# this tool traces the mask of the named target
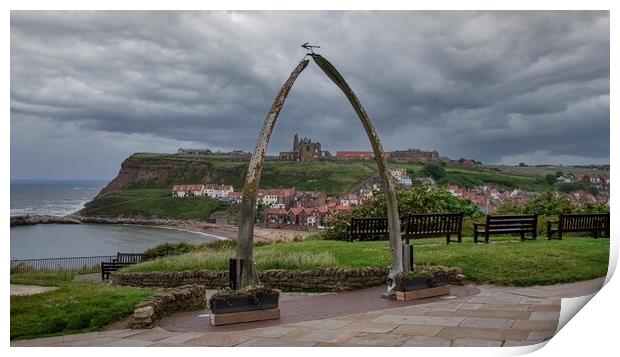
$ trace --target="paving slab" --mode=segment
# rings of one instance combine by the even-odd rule
[[[507,340],[509,341],[505,341],[502,347],[510,347],[527,346],[545,342],[544,340],[540,340],[534,341],[535,340],[530,341],[526,340],[525,341],[521,341]]]
[[[555,330],[544,330],[540,331],[533,331],[528,335],[527,340],[546,340],[552,338],[555,334]]]
[[[468,317],[459,324],[459,326],[467,327],[490,328],[497,328],[506,329],[511,328],[515,321],[511,319],[486,318]]]
[[[448,326],[458,326],[466,317],[452,317],[430,316],[413,316],[391,315],[383,315],[371,321],[378,323],[398,324],[400,325],[404,324],[419,325]]]
[[[519,329],[512,328],[510,329],[488,328],[460,327],[444,327],[436,336],[452,340],[470,338],[475,339],[506,340],[526,340],[531,330]]]
[[[445,327],[441,326],[419,325],[401,325],[396,328],[389,333],[404,335],[423,336],[435,336]]]
[[[373,323],[369,322],[361,321],[359,322],[354,322],[345,326],[343,329],[353,331],[359,332],[382,333],[388,333],[400,325],[392,324]]]
[[[247,334],[253,337],[275,338],[280,337],[289,333],[296,330],[294,327],[269,327],[271,328],[266,328],[251,330],[247,330]]]
[[[158,343],[176,345],[180,345],[192,339],[198,338],[204,336],[205,334],[206,333],[191,332],[187,332],[185,333],[178,333],[175,335],[159,340]]]
[[[412,337],[408,335],[384,334],[385,333],[374,333],[362,332],[355,335],[346,342],[352,344],[367,346],[392,347],[400,346],[410,339]]]
[[[308,330],[306,331],[302,331],[298,334],[288,334],[279,338],[282,340],[294,341],[317,342],[342,343],[348,340],[359,332],[354,331],[342,330]]]
[[[129,338],[125,339],[113,339],[115,340],[105,344],[104,345],[104,346],[109,347],[145,347],[154,345],[156,342],[144,340],[140,340]]]
[[[544,311],[540,312],[532,312],[529,318],[529,320],[550,321],[558,321],[560,316],[560,311]]]
[[[476,317],[481,318],[499,318],[516,320],[517,319],[521,319],[525,320],[530,318],[530,311],[508,310],[498,310],[483,308],[476,309],[459,309],[452,315],[455,316]]]
[[[558,323],[558,321],[547,321],[525,320],[516,320],[512,328],[519,329],[526,329],[539,331],[546,330],[556,330]]]
[[[297,341],[282,340],[269,338],[253,338],[235,346],[238,347],[310,347],[314,345],[314,343],[310,341],[307,342]]]
[[[222,347],[230,347],[235,346],[250,339],[250,336],[242,336],[237,334],[223,333],[207,333],[202,336],[192,339],[186,341],[185,344],[193,346],[199,346]]]
[[[447,347],[451,345],[451,341],[447,339],[437,337],[423,336],[416,336],[406,341],[406,342],[401,345],[403,347]]]
[[[56,346],[63,347],[93,347],[106,346],[112,343],[120,341],[127,341],[111,337],[102,337],[98,338],[82,340],[75,340],[64,342]]]
[[[178,333],[164,330],[159,328],[155,328],[151,330],[143,333],[132,335],[130,339],[149,341],[153,342],[157,342],[164,339],[178,335]]]
[[[467,338],[465,339],[457,339],[452,342],[452,347],[502,347],[503,341],[492,340],[478,339],[471,339]]]

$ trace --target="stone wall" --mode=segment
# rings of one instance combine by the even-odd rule
[[[269,287],[287,290],[306,289],[336,291],[352,290],[385,284],[389,272],[388,268],[364,268],[352,269],[326,268],[306,271],[284,270],[268,270],[259,272],[259,278],[262,284]],[[113,272],[110,276],[111,284],[141,287],[163,287],[168,288],[191,284],[197,284],[210,289],[222,288],[228,286],[228,271],[184,271],[182,272],[139,272],[133,273]],[[453,284],[463,284],[463,277],[458,270],[448,274],[448,283]]]
[[[159,293],[143,300],[136,305],[130,324],[131,328],[152,328],[157,321],[167,315],[180,311],[188,311],[202,309],[206,308],[206,290],[205,286],[197,285],[185,285]]]
[[[388,273],[388,268],[370,268],[350,269],[326,268],[306,271],[284,270],[268,270],[259,272],[259,278],[262,284],[273,288],[290,290],[299,289],[315,289],[335,291],[351,290],[385,284]],[[111,284],[141,287],[173,287],[190,284],[202,285],[212,289],[228,286],[228,271],[185,271],[183,272],[145,272],[129,273],[115,272],[110,275]]]

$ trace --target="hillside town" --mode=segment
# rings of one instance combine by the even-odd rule
[[[306,191],[293,188],[259,189],[257,203],[258,211],[257,222],[273,228],[315,229],[323,227],[326,221],[339,212],[345,212],[350,210],[372,196],[375,191],[380,189],[377,178],[372,176],[352,191],[338,196],[329,196],[323,191]],[[453,196],[470,200],[485,214],[493,214],[502,203],[510,201],[516,204],[524,204],[537,194],[516,188],[511,190],[503,190],[491,185],[484,185],[464,188],[454,184],[446,184],[446,188]],[[577,206],[598,203],[609,203],[610,177],[585,175],[578,177],[570,173],[557,176],[557,184],[567,184],[580,183],[588,187],[596,189],[596,194],[582,190],[561,193]],[[179,198],[188,197],[207,197],[234,205],[241,204],[242,192],[234,191],[233,185],[208,183],[210,184],[179,184],[173,186],[171,196]],[[389,169],[397,187],[406,188],[411,187],[416,182],[423,185],[434,186],[438,185],[431,177],[411,178],[405,169]]]

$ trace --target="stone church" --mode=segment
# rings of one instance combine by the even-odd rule
[[[295,133],[293,143],[293,150],[288,152],[280,152],[279,156],[280,160],[287,161],[301,161],[305,162],[312,161],[317,161],[331,157],[330,151],[321,151],[321,144],[317,142],[318,143],[313,143],[310,139],[305,137],[300,139]]]

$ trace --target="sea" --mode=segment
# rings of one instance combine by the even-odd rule
[[[11,259],[27,259],[113,255],[118,252],[139,253],[158,244],[182,242],[197,243],[211,242],[222,238],[211,235],[170,228],[132,225],[62,224],[44,224],[40,225],[10,227],[10,245]],[[12,180],[10,186],[10,215],[53,215],[62,216],[78,211],[98,193],[108,182],[104,181],[75,180]]]

